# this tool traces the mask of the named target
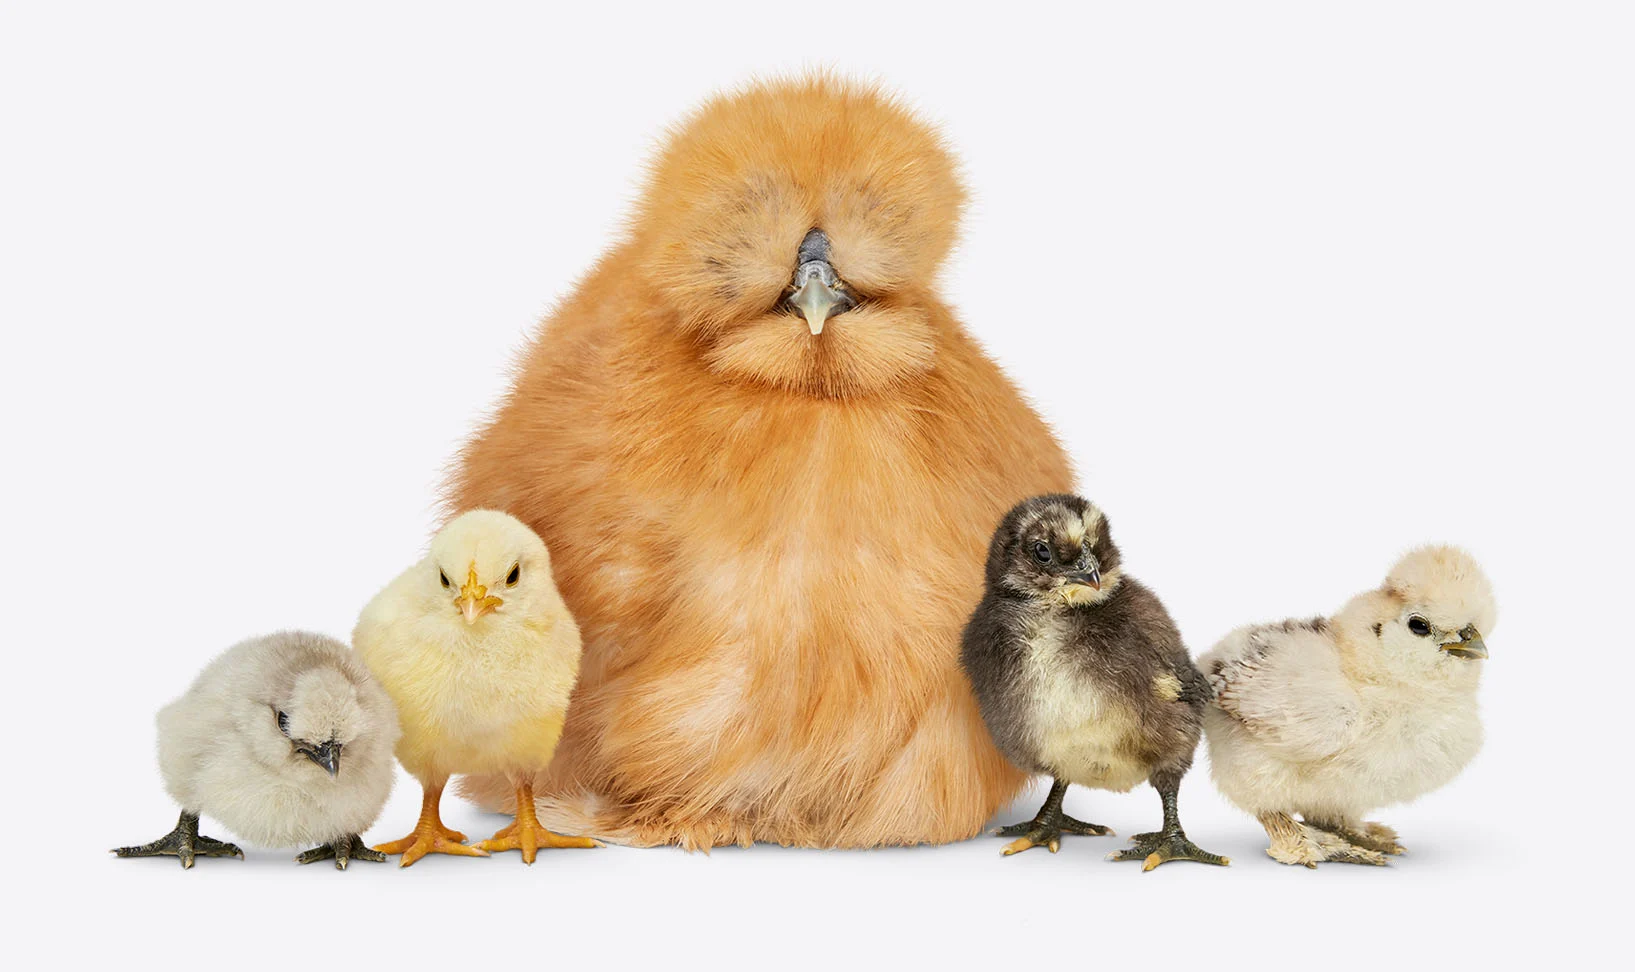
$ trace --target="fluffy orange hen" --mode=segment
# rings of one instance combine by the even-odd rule
[[[995,750],[958,665],[960,629],[981,594],[985,545],[1000,515],[1023,496],[1071,489],[1070,468],[1050,432],[939,299],[935,276],[954,240],[965,193],[938,134],[876,89],[819,77],[756,87],[709,102],[676,131],[654,164],[629,232],[543,325],[497,415],[466,447],[448,497],[455,509],[504,508],[532,526],[555,553],[556,582],[585,634],[581,676],[555,762],[537,784],[540,817],[552,828],[637,845],[677,843],[690,848],[757,841],[847,847],[948,841],[971,837],[1024,780]],[[508,809],[509,782],[476,777],[465,788],[481,804]],[[797,287],[817,260],[830,287]],[[815,318],[807,297],[822,292]]]

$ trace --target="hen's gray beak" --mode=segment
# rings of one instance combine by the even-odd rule
[[[339,761],[343,744],[332,740],[324,743],[312,749],[302,749],[303,754],[327,771],[332,777],[338,775]]]
[[[830,263],[830,243],[822,230],[814,228],[808,232],[800,245],[797,257],[797,269],[792,282],[792,292],[788,299],[790,304],[802,312],[814,337],[821,334],[826,320],[850,307],[854,301],[845,292],[845,287]]]
[[[1442,650],[1453,656],[1468,659],[1485,659],[1490,656],[1478,628],[1473,625],[1468,625],[1458,633],[1461,640],[1441,645]]]
[[[789,299],[790,303],[801,311],[808,324],[812,336],[820,335],[826,321],[836,306],[844,302],[843,296],[835,290],[825,278],[834,279],[833,271],[825,262],[803,265],[797,273],[797,279],[805,276],[805,281]]]

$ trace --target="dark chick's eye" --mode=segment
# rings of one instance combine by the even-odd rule
[[[1431,632],[1431,626],[1425,619],[1416,615],[1410,618],[1407,625],[1409,630],[1417,636],[1428,636]]]
[[[517,584],[520,578],[520,565],[514,565],[506,578],[506,582],[507,586],[513,586]]]
[[[275,711],[278,725],[281,732],[287,736],[289,735],[289,720],[287,714],[282,711]]]
[[[447,578],[446,573],[440,570],[439,575],[441,586],[445,588],[451,588],[451,581]]]
[[[1053,557],[1051,549],[1049,545],[1041,540],[1034,543],[1033,554],[1036,560],[1042,564],[1048,564],[1052,561]]]

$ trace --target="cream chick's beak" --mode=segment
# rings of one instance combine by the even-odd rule
[[[1459,640],[1443,644],[1441,648],[1445,652],[1456,657],[1468,659],[1485,659],[1489,657],[1489,652],[1479,630],[1472,623],[1458,632]]]
[[[476,567],[474,563],[469,566],[467,579],[454,603],[468,624],[474,624],[478,618],[492,612],[504,603],[500,597],[488,595],[486,587],[479,583]]]

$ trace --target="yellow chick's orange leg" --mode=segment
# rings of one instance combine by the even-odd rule
[[[374,850],[387,854],[401,854],[400,866],[405,868],[429,853],[483,857],[489,855],[483,849],[464,845],[465,835],[448,828],[441,822],[439,812],[440,799],[446,780],[424,785],[421,815],[412,833],[404,838],[376,846]]]
[[[524,863],[533,864],[538,848],[587,848],[604,846],[593,838],[558,835],[543,827],[537,819],[531,778],[525,778],[517,782],[517,812],[514,822],[498,832],[490,839],[474,846],[485,851],[521,850]]]

